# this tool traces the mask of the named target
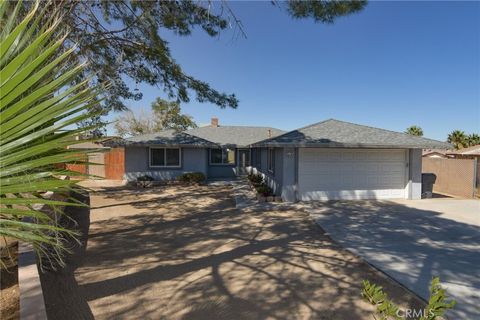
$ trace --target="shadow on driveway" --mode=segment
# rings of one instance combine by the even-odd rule
[[[428,298],[428,286],[432,277],[439,276],[448,291],[457,301],[457,305],[451,314],[457,319],[480,319],[478,304],[480,300],[480,229],[478,225],[469,224],[441,217],[439,212],[421,209],[389,201],[339,201],[337,202],[311,203],[308,211],[317,222],[333,239],[379,268],[424,298]],[[461,210],[462,200],[435,200],[439,201],[456,201],[452,207],[453,213],[449,217],[455,217],[455,210]],[[471,215],[480,215],[480,211],[473,209]]]
[[[76,272],[79,289],[87,301],[96,319],[308,319],[371,319],[372,307],[360,298],[361,280],[368,279],[384,286],[395,301],[404,305],[419,306],[421,301],[397,284],[333,242],[308,217],[306,213],[293,211],[246,213],[235,209],[230,188],[225,186],[203,186],[191,188],[171,187],[155,188],[144,194],[119,191],[92,196],[92,219],[89,241],[84,264]]]

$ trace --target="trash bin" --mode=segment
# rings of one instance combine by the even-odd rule
[[[433,173],[422,173],[422,198],[432,198],[433,196],[433,186],[435,183],[436,179],[436,175]]]

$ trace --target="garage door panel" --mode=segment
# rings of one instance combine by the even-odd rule
[[[405,158],[405,150],[356,150],[334,150],[328,149],[302,148],[299,153],[299,166],[298,179],[300,200],[356,199],[389,198],[405,198],[405,175],[406,171]]]

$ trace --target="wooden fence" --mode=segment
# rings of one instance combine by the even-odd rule
[[[124,148],[112,148],[110,151],[104,154],[105,172],[105,178],[113,180],[122,180],[125,172],[125,155]]]
[[[87,174],[88,173],[88,169],[86,165],[85,164],[77,163],[69,163],[65,165],[62,164],[60,165],[65,167],[64,168],[71,171],[78,172],[83,174]],[[81,158],[82,161],[86,161],[86,157],[82,156]]]
[[[98,177],[105,178],[105,153],[103,152],[100,152],[96,153],[92,153],[88,155],[89,164],[87,168],[88,174]]]
[[[477,161],[474,159],[453,159],[431,158],[423,158],[422,165],[422,174],[434,174],[433,189],[433,193],[441,193],[468,198],[476,197],[476,181]]]
[[[125,171],[124,162],[124,148],[113,148],[107,151],[89,154],[88,159],[89,165],[79,164],[67,164],[66,167],[69,170],[85,174],[89,174],[101,178],[109,179],[114,180],[122,180]]]

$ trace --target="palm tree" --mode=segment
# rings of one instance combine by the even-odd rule
[[[453,144],[455,149],[460,149],[465,147],[468,145],[467,141],[467,137],[465,133],[463,131],[459,130],[453,130],[448,136],[447,141],[452,144]]]
[[[423,136],[423,131],[421,127],[414,125],[413,125],[406,129],[405,133],[416,136]]]
[[[64,206],[86,206],[81,203],[63,200],[48,199],[43,195],[48,191],[67,195],[76,182],[58,177],[69,173],[57,164],[81,162],[85,155],[81,150],[73,150],[65,148],[73,142],[75,136],[82,133],[79,129],[68,129],[93,115],[85,111],[98,102],[97,97],[100,89],[86,89],[86,81],[73,85],[67,85],[82,72],[85,64],[73,65],[66,62],[74,53],[74,47],[60,53],[60,48],[65,38],[60,25],[60,17],[53,16],[47,25],[38,24],[42,17],[38,1],[27,15],[20,16],[21,2],[0,1],[0,24],[2,31],[0,37],[0,186],[0,236],[30,243],[41,257],[40,253],[58,264],[63,264],[62,253],[65,249],[62,240],[65,233],[75,237],[74,231],[62,228],[57,222]],[[41,206],[47,206],[52,213],[45,213]]]
[[[467,136],[468,147],[469,146],[471,146],[480,145],[480,135],[473,133]]]

